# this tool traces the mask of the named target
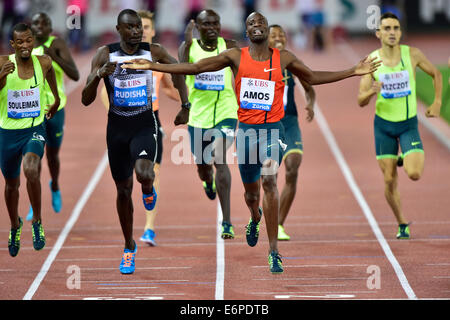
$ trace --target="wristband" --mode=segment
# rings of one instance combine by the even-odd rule
[[[186,109],[189,110],[190,110],[191,106],[191,104],[188,100],[188,102],[182,104],[181,107]]]

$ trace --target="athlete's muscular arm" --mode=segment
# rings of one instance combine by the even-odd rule
[[[360,107],[364,107],[364,106],[368,105],[373,96],[377,95],[381,90],[382,83],[377,81],[374,81],[372,76],[371,74],[367,74],[367,75],[362,76],[360,83],[358,98],[358,103]]]
[[[74,81],[78,81],[80,77],[79,72],[70,52],[64,40],[60,39],[61,38],[56,38],[52,43],[50,48],[44,47],[44,53],[50,56],[63,70],[68,77]]]
[[[48,110],[46,114],[46,119],[51,119],[58,110],[60,103],[60,99],[58,91],[57,86],[56,78],[54,69],[52,65],[52,61],[50,57],[46,55],[41,56],[37,56],[41,64],[42,68],[44,72],[44,76],[49,86],[54,97],[55,101],[52,105],[48,105]]]
[[[307,104],[305,108],[307,111],[307,121],[310,122],[313,120],[314,116],[314,107],[316,98],[316,94],[314,88],[310,85],[304,81],[300,80],[301,83],[305,91],[306,100]]]
[[[109,51],[107,47],[103,45],[97,52],[93,59],[91,66],[91,72],[88,77],[86,84],[82,92],[82,101],[83,105],[87,106],[91,104],[95,99],[97,94],[97,88],[101,78],[105,77],[113,73],[116,67],[116,62],[109,62]]]
[[[7,76],[15,70],[15,64],[7,58],[9,57],[7,56],[0,56],[0,90],[4,88],[6,84],[6,82]]]
[[[219,55],[202,59],[194,63],[163,64],[153,63],[145,59],[136,59],[125,62],[121,67],[124,68],[144,70],[150,69],[151,70],[175,74],[182,74],[193,75],[205,72],[217,71],[230,66],[235,72],[238,66],[235,61],[239,61],[240,55],[240,49],[236,48],[223,51]]]
[[[426,57],[419,49],[411,47],[410,52],[412,60],[416,62],[417,66],[433,78],[435,98],[433,103],[427,108],[425,115],[428,117],[436,117],[440,115],[440,110],[442,102],[442,76],[440,72]]]
[[[179,102],[181,101],[179,93],[173,85],[173,83],[170,79],[169,74],[164,73],[161,79],[161,89],[165,94],[167,96],[171,99]]]
[[[366,58],[362,60],[355,66],[346,70],[333,72],[327,71],[313,71],[307,67],[304,63],[295,57],[292,53],[287,50],[281,50],[281,65],[290,71],[298,77],[311,85],[315,85],[329,83],[339,81],[351,77],[364,75],[376,71],[381,62],[373,58]]]

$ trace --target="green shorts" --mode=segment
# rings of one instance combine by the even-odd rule
[[[374,131],[375,141],[376,157],[377,159],[390,158],[397,158],[400,145],[403,157],[410,153],[417,152],[424,152],[423,146],[418,129],[418,123],[417,116],[404,121],[396,122],[387,121],[376,115],[374,121]]]
[[[14,130],[0,129],[0,164],[2,173],[6,179],[10,179],[17,178],[20,174],[20,169],[22,158],[26,153],[31,152],[42,158],[46,141],[46,133],[43,124],[31,128]]]
[[[225,139],[229,139],[234,140],[236,127],[237,123],[237,119],[228,118],[230,119],[225,119],[218,123],[215,127],[207,129],[200,128],[188,126],[188,130],[190,138],[191,151],[193,155],[195,164],[211,164],[213,157],[213,151],[212,144],[214,140],[220,138]],[[223,158],[222,161],[226,161]]]
[[[303,147],[301,131],[299,125],[297,116],[289,115],[285,115],[285,117],[281,119],[281,123],[283,124],[285,132],[285,142],[287,147],[284,153],[283,159],[285,159],[288,154],[294,153],[303,154]]]
[[[50,120],[45,119],[44,122],[47,135],[47,140],[46,142],[49,147],[58,148],[61,146],[63,138],[64,131],[65,113],[65,108],[60,109]]]

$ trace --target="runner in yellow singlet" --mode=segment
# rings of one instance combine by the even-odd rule
[[[234,229],[231,222],[230,205],[231,175],[226,159],[227,149],[233,144],[237,122],[237,112],[238,106],[232,82],[232,71],[228,67],[218,71],[186,76],[186,83],[189,90],[189,100],[192,105],[188,125],[192,153],[197,167],[198,175],[203,183],[203,187],[208,198],[214,200],[218,193],[222,214],[222,225],[221,238],[226,239],[234,239]],[[219,15],[211,9],[200,11],[195,21],[191,20],[185,31],[185,41],[179,46],[179,61],[194,63],[204,58],[215,56],[228,49],[237,47],[236,41],[220,37],[221,28]],[[197,29],[201,38],[197,39],[192,37],[194,25]]]
[[[374,126],[376,157],[384,177],[385,187],[385,197],[394,214],[399,225],[397,239],[410,239],[409,225],[402,210],[398,186],[397,164],[403,165],[408,177],[414,181],[421,179],[424,166],[424,150],[418,129],[415,70],[419,67],[434,79],[435,99],[432,105],[428,107],[425,113],[427,117],[437,117],[440,113],[442,90],[442,77],[439,71],[425,56],[419,49],[399,44],[402,33],[399,19],[393,13],[386,13],[381,16],[379,28],[376,32],[376,36],[381,42],[381,48],[371,53],[371,57],[381,58],[382,64],[373,74],[365,75],[361,80],[358,98],[358,104],[362,107],[368,105],[372,97],[376,96],[376,106]],[[398,158],[399,144],[401,148],[402,155]]]
[[[47,54],[53,60],[52,64],[54,69],[60,98],[61,102],[57,114],[50,120],[45,120],[45,127],[47,135],[46,148],[46,154],[50,175],[51,175],[50,188],[52,196],[52,206],[55,213],[59,213],[62,208],[62,200],[59,183],[60,167],[60,159],[59,154],[63,140],[65,121],[65,107],[67,102],[67,98],[65,92],[64,77],[65,73],[72,81],[78,81],[80,76],[77,67],[67,46],[64,40],[51,35],[52,31],[52,22],[50,18],[46,13],[41,12],[34,15],[31,22],[31,28],[35,37],[35,47],[32,54],[39,55]],[[53,103],[53,96],[47,82],[45,85],[45,94],[48,104]],[[26,219],[31,220],[33,213],[31,205]]]
[[[23,167],[28,195],[33,208],[32,227],[33,246],[35,250],[42,250],[46,244],[41,215],[41,184],[40,180],[41,162],[46,141],[46,134],[43,124],[44,118],[51,119],[56,113],[60,104],[55,75],[51,59],[47,56],[37,56],[32,54],[34,39],[31,29],[28,25],[21,23],[13,27],[11,45],[16,52],[8,56],[0,56],[0,167],[5,180],[5,189],[4,194],[6,207],[11,221],[11,227],[8,244],[9,253],[13,258],[18,254],[20,247],[20,240],[23,222],[18,213],[20,176],[20,167],[23,159]],[[47,106],[44,85],[46,80],[53,95],[53,104]]]

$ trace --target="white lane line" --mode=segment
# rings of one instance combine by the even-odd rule
[[[224,239],[221,238],[222,215],[222,211],[220,201],[217,201],[217,206],[216,241],[216,273],[215,296],[215,300],[224,300],[224,286],[225,264],[225,258]]]
[[[31,285],[22,300],[31,300],[50,268],[57,255],[61,249],[68,235],[78,219],[82,210],[103,174],[108,164],[107,152],[106,151],[102,158],[88,184],[82,195],[75,206],[68,221],[67,221],[56,242],[38,274]]]
[[[354,196],[361,208],[386,256],[391,264],[403,288],[409,299],[417,299],[417,298],[408,281],[400,265],[394,255],[388,243],[384,237],[372,212],[361,191],[358,186],[348,165],[322,112],[318,104],[316,102],[315,109],[315,113],[317,122],[340,168],[342,173]]]

